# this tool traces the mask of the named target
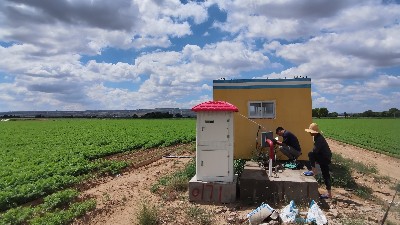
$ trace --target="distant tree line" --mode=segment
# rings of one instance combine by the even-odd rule
[[[12,115],[11,114],[9,115],[6,114],[1,117],[3,118],[20,118],[20,116]]]
[[[354,118],[361,117],[376,117],[385,118],[383,117],[390,118],[399,118],[400,116],[400,110],[396,108],[391,108],[387,111],[377,112],[373,112],[372,110],[368,110],[364,112],[360,113],[348,113],[344,112],[343,114],[340,114],[336,112],[331,112],[326,108],[315,108],[313,109],[312,110],[312,117],[321,118],[328,117],[332,118],[337,117],[342,117],[346,118],[350,117]]]
[[[138,114],[120,116],[120,115],[113,114],[103,115],[92,115],[88,116],[76,115],[66,115],[54,117],[55,116],[49,116],[41,114],[37,114],[29,118],[82,118],[134,118],[132,119],[141,118],[148,119],[169,118],[183,118],[183,115],[180,113],[172,114],[168,112],[151,112],[145,114],[141,116],[136,115]],[[11,118],[25,118],[18,115],[6,114],[2,116],[0,116],[0,118],[8,119]]]
[[[175,115],[168,113],[170,112],[149,112],[151,113],[147,113],[141,116],[140,118],[146,118],[146,119],[151,118],[157,118],[155,119],[162,118],[173,118],[174,116]],[[134,114],[133,118],[139,118],[136,114]],[[136,117],[134,116],[136,115]]]

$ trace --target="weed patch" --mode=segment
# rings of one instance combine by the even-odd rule
[[[242,172],[243,172],[246,162],[246,160],[244,159],[238,159],[234,160],[234,173],[239,175],[237,176],[240,177]]]
[[[212,222],[210,214],[206,211],[197,206],[192,206],[187,209],[186,213],[190,219],[196,223],[197,224],[204,225],[208,225],[212,224]]]
[[[175,173],[171,175],[168,175],[159,179],[158,182],[151,187],[150,190],[152,193],[156,193],[158,191],[162,188],[166,191],[171,191],[182,192],[187,190],[188,188],[188,181],[195,175],[196,171],[196,166],[195,159],[192,159],[185,167],[183,170],[180,170]]]
[[[371,188],[361,185],[357,184],[352,175],[353,171],[367,175],[372,175],[377,172],[376,167],[362,164],[363,163],[355,162],[353,160],[344,158],[340,155],[334,153],[332,159],[333,157],[333,162],[330,167],[332,173],[331,180],[332,186],[337,187],[341,187],[346,189],[350,189],[354,190],[354,194],[362,198],[366,199],[370,198],[373,192]],[[320,177],[316,180],[322,184],[324,180]]]
[[[155,225],[159,224],[160,220],[159,222],[158,215],[159,213],[157,209],[154,205],[147,205],[146,203],[142,203],[141,207],[137,215],[137,220],[139,225]]]

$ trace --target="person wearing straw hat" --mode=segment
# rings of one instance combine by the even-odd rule
[[[315,164],[317,161],[320,166],[325,185],[328,193],[326,194],[320,195],[320,198],[324,199],[332,197],[331,192],[331,182],[329,170],[329,164],[331,163],[332,153],[328,144],[323,136],[321,131],[316,123],[311,123],[308,129],[305,129],[306,132],[310,133],[314,140],[314,145],[312,151],[308,153],[309,161],[309,165],[306,166],[310,170],[303,173],[307,176],[312,176],[316,174]]]

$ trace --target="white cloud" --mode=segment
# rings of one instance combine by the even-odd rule
[[[222,42],[210,45],[207,45],[202,48],[194,45],[188,45],[183,48],[181,52],[156,52],[145,54],[135,59],[135,74],[142,75],[147,75],[149,79],[143,80],[136,94],[140,97],[140,101],[146,102],[153,101],[162,102],[166,99],[174,99],[178,102],[190,93],[198,93],[204,89],[209,90],[212,88],[207,85],[197,85],[203,80],[211,80],[226,76],[231,76],[247,70],[255,69],[264,67],[270,61],[260,52],[249,49],[241,43]]]
[[[331,101],[333,100],[329,100],[325,97],[319,97],[315,99],[314,98],[314,102],[317,107],[316,108],[324,107],[323,106],[325,105],[326,108],[326,105],[329,105],[335,102]],[[322,105],[319,107],[318,106],[318,105]]]
[[[311,92],[311,96],[315,98],[320,96],[321,95],[317,92]]]
[[[212,91],[212,86],[206,85],[208,84],[203,84],[202,87],[203,91],[204,90]]]
[[[276,55],[299,65],[298,67],[294,67],[282,72],[282,75],[295,74],[317,78],[350,78],[370,76],[378,67],[393,66],[400,64],[400,43],[394,40],[395,35],[400,33],[400,26],[394,26],[389,28],[385,28],[368,31],[358,31],[350,33],[340,34],[326,34],[322,36],[316,37],[306,42],[286,45],[277,45],[276,43],[265,45],[266,50],[272,48],[276,50]]]
[[[153,95],[152,92],[133,92],[125,89],[109,88],[100,83],[92,86],[87,89],[88,97],[92,99],[92,101],[96,103],[96,105],[92,105],[93,109],[129,109],[152,108],[173,107],[184,108],[188,108],[193,106],[206,100],[213,99],[207,95],[199,96],[196,98],[189,101],[178,101],[174,97],[168,96],[160,97],[160,95]]]
[[[140,103],[144,101],[141,96],[136,93],[127,91],[126,89],[111,88],[105,87],[103,83],[97,83],[87,88],[86,91],[88,98],[90,98],[92,102],[96,103],[92,109],[123,109],[140,108]]]
[[[0,109],[69,109],[175,107],[187,107],[204,100],[210,100],[211,91],[210,80],[222,78],[246,78],[261,77],[278,78],[298,76],[312,77],[314,107],[326,105],[338,111],[367,109],[371,104],[384,111],[388,106],[400,108],[398,100],[400,50],[399,34],[400,4],[384,4],[379,0],[320,0],[316,1],[276,0],[255,1],[237,0],[233,1],[213,0],[204,2],[188,1],[185,5],[178,0],[118,0],[114,1],[64,0],[56,2],[6,0],[0,6],[0,76]],[[88,56],[99,59],[112,48],[123,49],[138,55],[132,62],[82,61]],[[222,11],[221,18],[209,18],[208,11],[211,6],[216,6]],[[212,23],[211,28],[204,29]]]
[[[155,46],[166,47],[171,44],[167,37],[181,37],[192,33],[186,19],[191,18],[197,23],[204,22],[207,18],[207,10],[203,5],[192,2],[185,5],[176,0],[164,1],[162,6],[150,0],[144,1],[117,0],[112,3],[104,1],[75,0],[71,1],[64,0],[50,4],[39,1],[30,1],[18,4],[8,0],[4,5],[0,6],[0,18],[4,19],[0,24],[0,39],[4,41],[31,44],[40,48],[38,53],[46,55],[73,53],[93,55],[100,54],[104,47],[116,47],[125,49],[132,48],[143,48]]]
[[[320,92],[326,94],[338,94],[342,93],[344,86],[344,85],[340,83],[340,80],[336,79],[323,79],[319,80],[313,81],[313,86]],[[320,96],[319,94],[318,96]]]
[[[54,55],[50,57],[43,57],[41,53],[42,49],[34,45],[30,44],[16,44],[6,48],[0,46],[0,55],[2,55],[2,60],[0,60],[0,68],[3,70],[8,71],[16,76],[19,74],[28,74],[40,76],[45,75],[60,76],[69,71],[71,67],[79,66],[79,60],[80,56],[76,54],[72,55],[62,54]]]
[[[85,70],[92,72],[93,73],[89,73],[93,78],[89,80],[102,80],[119,82],[122,81],[131,81],[136,82],[140,81],[140,78],[136,72],[136,67],[127,63],[123,63],[119,62],[115,64],[107,63],[98,63],[91,59],[85,66]],[[83,79],[87,79],[87,75],[84,75]]]
[[[382,1],[377,0],[375,1],[355,1],[355,4],[338,12],[334,17],[323,18],[316,22],[320,23],[318,25],[323,27],[323,29],[329,31],[333,30],[337,32],[352,32],[355,30],[370,30],[374,28],[392,26],[399,18],[400,5],[396,4],[382,4]]]
[[[375,90],[378,91],[390,88],[396,89],[400,89],[400,76],[380,75],[380,76],[373,80],[365,82],[365,87],[371,90]]]
[[[8,23],[12,25],[45,24],[55,24],[59,23],[70,24],[76,26],[87,26],[110,30],[130,30],[138,20],[138,10],[136,5],[132,4],[132,1],[128,0],[116,0],[112,2],[105,0],[98,0],[95,2],[87,0],[64,0],[44,2],[45,1],[23,1],[15,2],[7,0],[4,5],[3,12],[9,19]]]
[[[359,31],[351,32],[339,35],[332,35],[327,40],[323,41],[326,46],[329,46],[329,50],[338,52],[341,54],[350,55],[365,61],[369,64],[379,67],[384,66],[392,66],[400,64],[400,44],[397,40],[396,36],[400,33],[400,25],[396,25],[391,27],[372,30]]]
[[[162,13],[184,21],[185,20],[189,18],[192,18],[195,24],[199,24],[203,22],[207,19],[207,10],[205,6],[200,4],[193,1],[191,1],[186,4],[181,4],[180,0],[176,0],[174,1],[166,1],[161,3],[162,5]]]
[[[21,46],[17,45],[1,49],[10,56],[10,62],[3,62],[14,66],[8,70],[19,72],[15,83],[26,88],[26,93],[19,93],[20,98],[25,98],[27,93],[33,93],[24,101],[57,109],[93,107],[114,108],[130,108],[138,106],[153,105],[157,106],[171,104],[180,105],[189,94],[194,96],[204,90],[209,91],[213,88],[206,84],[198,85],[199,82],[240,74],[240,72],[265,67],[269,62],[268,57],[264,56],[261,51],[253,50],[239,42],[221,42],[213,44],[207,45],[202,48],[192,45],[188,45],[179,52],[165,52],[157,51],[145,54],[137,58],[134,65],[119,62],[115,64],[107,63],[98,63],[92,60],[85,64],[79,64],[79,56],[69,58],[68,55],[61,55],[54,58],[39,57],[35,60],[30,60],[28,64],[24,63],[17,64],[21,59],[22,54],[12,54],[20,48],[29,48],[30,46]],[[137,90],[131,90],[107,87],[104,83],[105,81],[118,82],[126,81],[131,82],[140,82],[142,76],[143,81]],[[4,64],[3,69],[8,65]],[[33,47],[31,51],[36,51]]]
[[[192,2],[185,5],[176,0],[165,1],[139,0],[135,1],[139,8],[140,17],[143,23],[139,25],[138,30],[141,36],[158,37],[169,36],[176,37],[180,37],[191,34],[190,25],[186,20],[192,17],[195,23],[203,23],[207,18],[207,10],[203,5]]]
[[[241,33],[248,38],[259,37],[270,39],[278,38],[282,39],[293,40],[300,38],[306,38],[316,34],[321,30],[321,25],[325,29],[318,21],[327,18],[332,18],[341,11],[354,5],[360,4],[356,0],[350,1],[343,0],[337,1],[322,0],[318,1],[298,1],[294,0],[276,1],[251,1],[239,0],[229,4],[223,1],[217,1],[220,7],[228,12],[227,22],[223,23],[218,23],[215,25],[225,31],[236,33]]]
[[[275,41],[271,41],[273,42],[265,43],[264,43],[263,47],[266,52],[270,53],[274,53],[276,50],[281,48],[283,46],[279,43],[281,42]]]
[[[248,49],[243,43],[235,42],[219,42],[219,43],[207,45],[203,48],[193,45],[186,45],[181,52],[157,52],[144,55],[135,59],[135,65],[139,74],[147,74],[152,75],[153,83],[159,85],[173,85],[174,87],[180,85],[188,85],[188,83],[196,83],[205,79],[215,79],[226,76],[231,76],[236,75],[243,71],[262,68],[269,64],[269,58],[265,56],[259,51]],[[150,81],[141,86],[150,85]]]
[[[319,80],[313,83],[314,92],[312,93],[313,99],[313,107],[327,107],[330,111],[347,112],[363,112],[372,109],[376,111],[383,111],[393,107],[399,108],[400,104],[400,99],[397,97],[399,94],[398,90],[400,86],[400,80],[398,76],[381,75],[364,81],[358,81],[347,84],[340,83],[341,81],[337,79],[331,79]]]

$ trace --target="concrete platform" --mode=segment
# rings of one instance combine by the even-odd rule
[[[274,172],[272,177],[268,177],[268,173],[255,162],[250,161],[246,163],[240,179],[240,200],[246,202],[258,203],[265,202],[269,204],[276,204],[284,202],[289,202],[290,200],[294,200],[296,204],[308,204],[312,199],[317,201],[319,196],[318,189],[318,184],[314,177],[310,176],[304,176],[302,173],[306,170],[298,170],[284,169],[283,172],[278,172],[275,177]]]
[[[223,203],[231,203],[236,201],[237,189],[237,176],[235,176],[233,182],[206,182],[197,180],[196,175],[189,181],[189,201],[196,202],[200,202]]]

